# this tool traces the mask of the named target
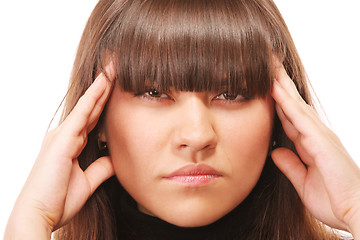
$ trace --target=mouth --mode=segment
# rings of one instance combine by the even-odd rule
[[[164,178],[166,180],[182,185],[192,187],[198,187],[208,185],[208,184],[215,183],[218,179],[222,177],[222,174],[221,174],[210,166],[203,164],[192,164],[181,168],[172,173]]]

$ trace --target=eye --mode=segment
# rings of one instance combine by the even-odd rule
[[[147,91],[143,94],[149,97],[156,98],[165,98],[170,97],[167,94],[163,93],[156,89],[152,89]]]
[[[159,89],[152,88],[154,89],[151,89],[141,93],[139,93],[133,94],[137,97],[139,97],[145,100],[152,101],[156,101],[171,100],[172,98],[167,94],[158,90]]]
[[[244,96],[240,94],[227,92],[225,92],[220,94],[215,97],[215,100],[220,100],[232,102],[240,102],[246,100],[250,99],[249,98]]]

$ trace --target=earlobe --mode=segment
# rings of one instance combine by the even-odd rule
[[[105,132],[102,127],[101,127],[97,137],[97,144],[100,151],[103,151],[107,149],[107,140]]]
[[[107,142],[104,142],[100,140],[98,140],[98,147],[100,151],[104,151],[107,150]]]

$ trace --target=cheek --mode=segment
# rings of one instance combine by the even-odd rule
[[[111,112],[106,119],[106,133],[109,143],[109,147],[116,174],[119,180],[126,189],[131,189],[137,191],[152,178],[149,173],[149,169],[155,169],[159,167],[156,161],[151,161],[148,159],[158,159],[167,142],[167,135],[165,132],[166,127],[165,126],[162,119],[155,117],[149,118],[144,121],[144,116],[150,116],[145,112],[140,110],[134,111],[134,109],[125,104],[116,108],[116,111]]]
[[[115,146],[116,150],[120,150],[129,154],[133,152],[140,154],[139,149],[141,146],[141,149],[152,148],[158,145],[153,141],[156,139],[161,139],[163,134],[158,126],[158,125],[162,125],[154,119],[148,119],[144,122],[144,114],[136,112],[129,113],[123,110],[122,112],[115,115],[120,116],[127,116],[124,118],[120,117],[112,121],[112,124],[107,124],[109,130],[110,130],[107,134]]]
[[[237,159],[242,160],[247,159],[250,163],[252,159],[253,160],[257,159],[261,156],[263,156],[267,153],[271,136],[272,130],[272,119],[271,115],[257,114],[250,114],[237,118],[233,118],[235,120],[230,120],[231,121],[219,134],[223,143],[225,149],[238,155]],[[239,119],[236,122],[235,119]]]
[[[262,171],[268,152],[272,133],[274,112],[273,114],[273,101],[267,100],[255,102],[253,106],[248,108],[243,111],[236,113],[229,113],[233,116],[228,116],[224,115],[224,118],[220,120],[223,124],[219,125],[218,132],[220,148],[224,153],[226,164],[230,173],[229,180],[233,186],[238,186],[237,190],[232,197],[242,200],[248,195],[258,180]]]
[[[265,99],[260,101],[256,101],[249,107],[241,111],[222,115],[223,117],[219,120],[218,129],[218,135],[224,149],[229,152],[238,156],[232,159],[239,159],[239,161],[249,160],[246,162],[253,162],[250,160],[263,159],[267,154],[272,132],[274,113],[273,104],[271,99]]]

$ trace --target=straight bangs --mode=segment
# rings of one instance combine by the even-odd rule
[[[223,91],[255,97],[263,97],[271,91],[273,76],[272,58],[275,53],[278,57],[285,56],[280,28],[273,14],[266,8],[264,3],[260,4],[256,1],[235,0],[134,0],[125,1],[119,16],[112,24],[106,38],[107,51],[113,52],[117,68],[117,80],[121,88],[125,91],[139,93],[155,89],[162,91],[178,90],[183,91]]]

